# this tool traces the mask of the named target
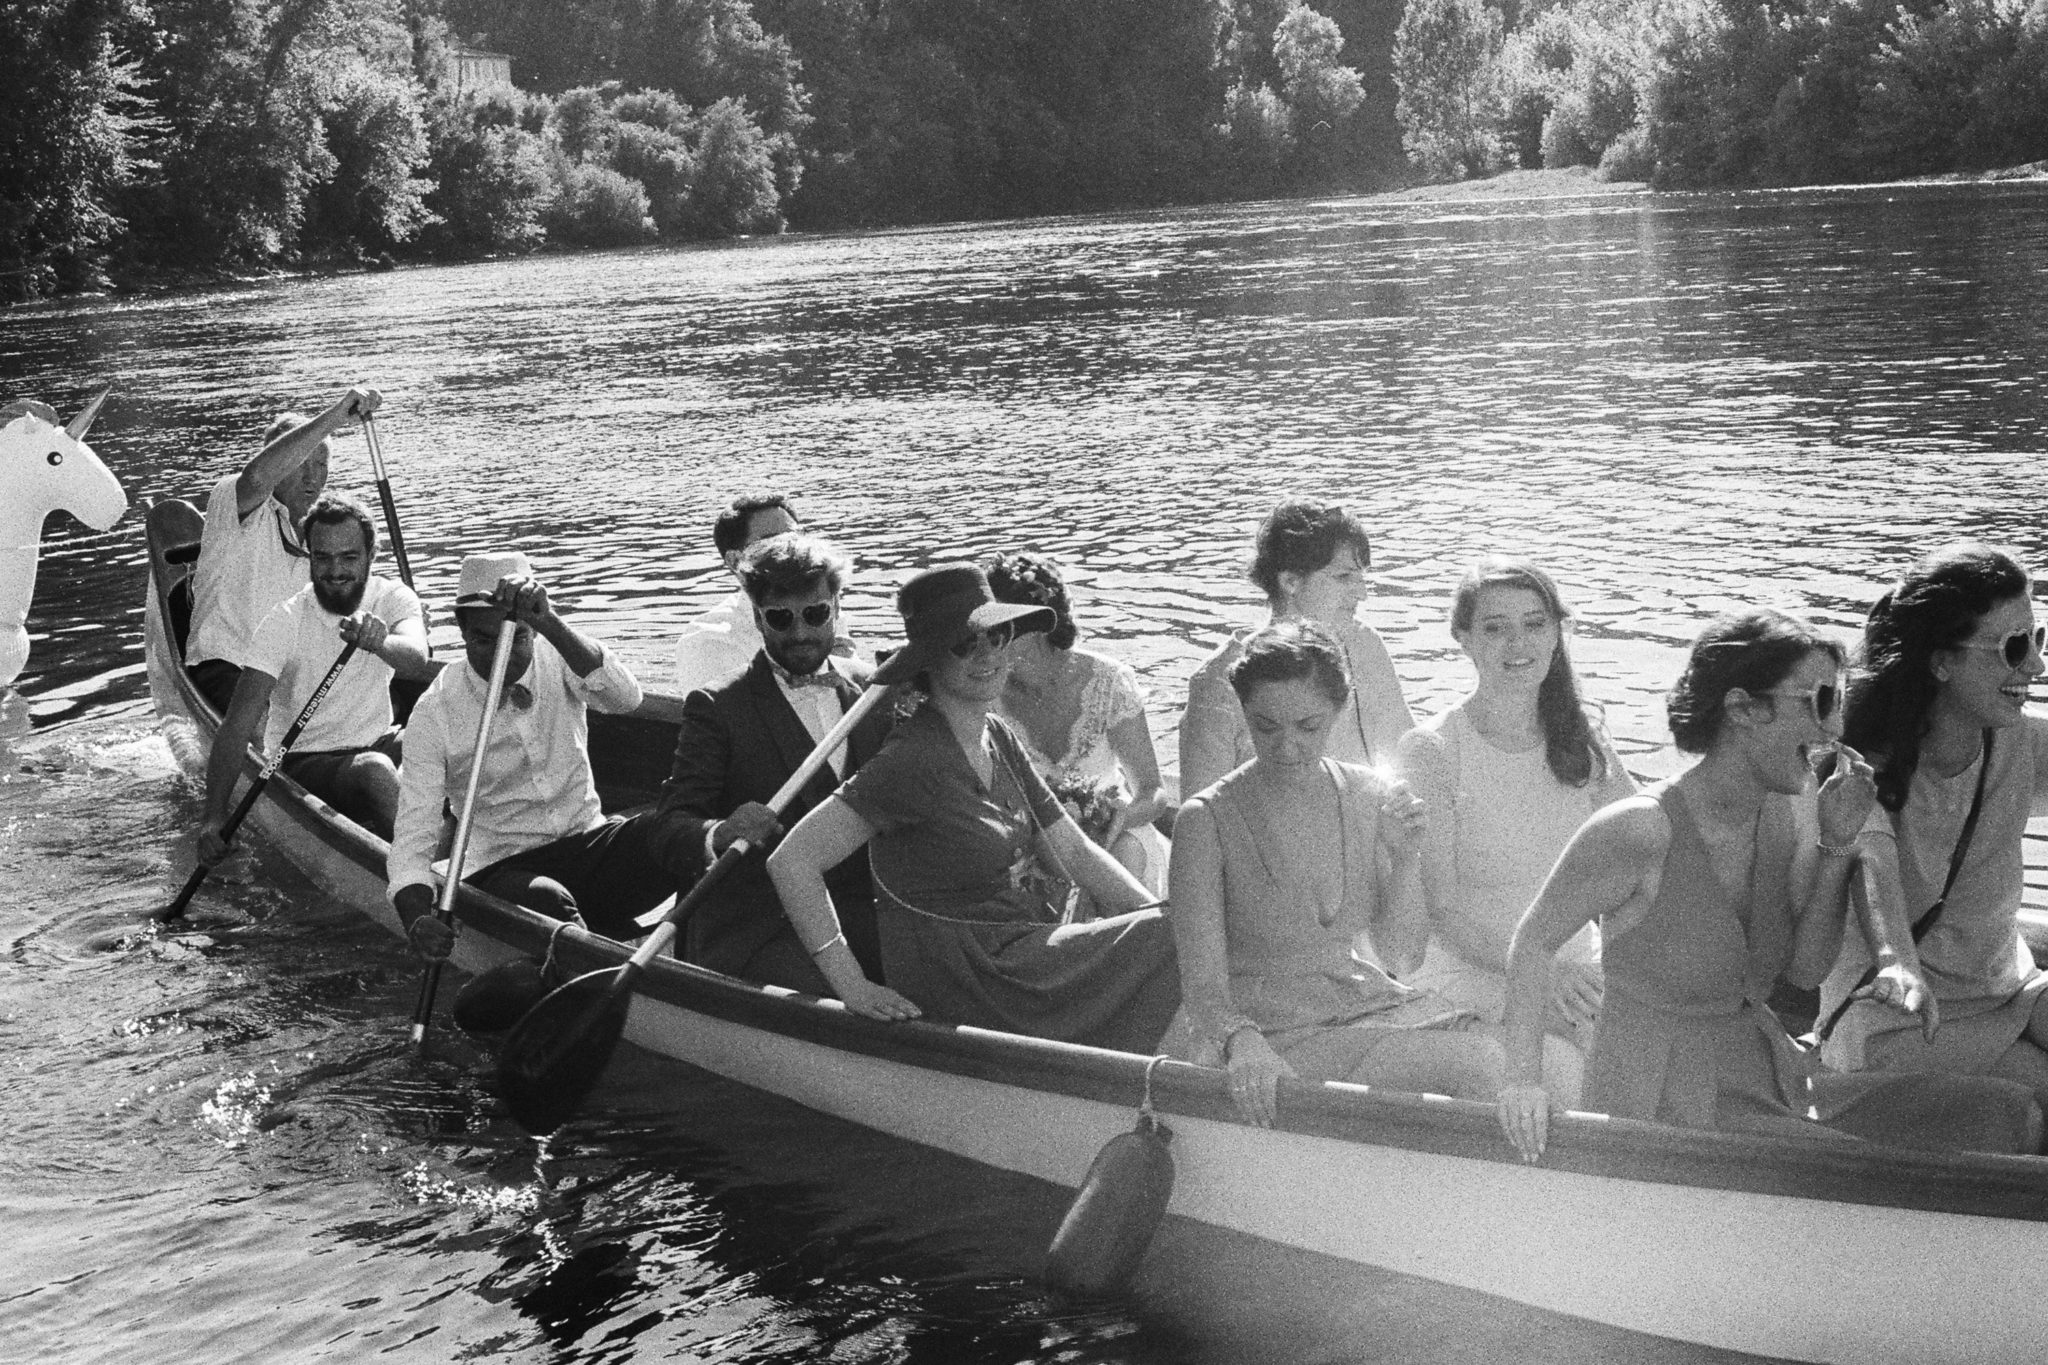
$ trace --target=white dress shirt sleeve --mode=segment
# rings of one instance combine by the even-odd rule
[[[400,770],[400,790],[392,843],[387,863],[388,895],[393,897],[400,888],[413,884],[434,885],[432,862],[443,828],[446,799],[447,720],[438,684],[421,697],[404,732],[404,761]],[[450,667],[467,667],[459,658]]]

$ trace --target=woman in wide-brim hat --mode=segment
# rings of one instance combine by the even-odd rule
[[[1150,1051],[1178,1006],[1179,984],[1171,930],[1143,885],[1078,828],[1037,773],[1016,733],[996,714],[1010,668],[1009,645],[1015,633],[1046,630],[1054,619],[1048,608],[995,601],[982,570],[965,563],[926,569],[897,595],[908,642],[877,670],[875,681],[905,683],[923,698],[877,755],[795,827],[769,857],[768,867],[785,910],[835,992],[856,1012],[880,1019],[931,1018],[1107,1047]],[[865,845],[869,850],[887,986],[868,980],[846,945],[822,875]],[[1046,872],[1073,880],[1112,915],[1083,924],[1062,925],[1048,895],[1057,883]]]

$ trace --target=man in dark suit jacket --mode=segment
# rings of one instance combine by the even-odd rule
[[[750,850],[695,910],[683,931],[682,958],[729,975],[823,995],[831,992],[786,918],[765,868],[766,848],[879,749],[889,729],[886,707],[871,712],[777,819],[765,804],[863,692],[870,670],[830,654],[837,631],[839,596],[851,561],[828,542],[803,533],[783,533],[749,545],[738,568],[764,642],[744,671],[687,697],[673,768],[658,807],[675,870],[694,876],[737,838],[746,838]],[[864,849],[830,871],[826,879],[850,946],[873,979],[882,979],[867,856]]]

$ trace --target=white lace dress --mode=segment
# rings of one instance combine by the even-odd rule
[[[1027,728],[1017,717],[1005,710],[1040,771],[1052,782],[1075,777],[1116,783],[1125,803],[1133,797],[1131,775],[1125,771],[1112,746],[1110,732],[1124,722],[1145,717],[1145,704],[1136,673],[1129,665],[1087,650],[1071,650],[1068,685],[1080,689],[1079,712],[1067,736],[1062,753],[1049,755],[1039,742],[1046,737]],[[1166,838],[1148,824],[1131,832],[1145,850],[1147,863],[1142,879],[1155,895],[1163,895],[1168,849]]]

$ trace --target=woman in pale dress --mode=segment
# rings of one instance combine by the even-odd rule
[[[1823,1054],[1836,1067],[1993,1075],[2029,1084],[2048,1105],[2048,973],[2037,967],[2017,925],[2025,884],[2024,836],[2028,818],[2048,815],[2048,719],[2024,711],[2029,685],[2045,671],[2027,571],[2009,554],[1990,546],[1970,543],[1942,547],[1919,562],[1871,610],[1847,707],[1846,738],[1870,754],[1877,771],[1878,809],[1859,839],[1871,869],[1870,912],[1822,989],[1821,1019],[1843,1011]],[[1911,926],[1939,901],[1943,905],[1918,942]],[[1973,803],[1980,807],[1959,864],[1954,862]]]
[[[2025,1086],[1981,1077],[1831,1073],[1794,1043],[1767,1002],[1779,979],[1811,988],[1836,960],[1848,917],[1850,879],[1860,860],[1856,834],[1875,807],[1877,789],[1871,767],[1838,736],[1843,650],[1807,622],[1764,609],[1718,619],[1701,634],[1667,703],[1674,743],[1700,761],[1674,779],[1602,809],[1575,834],[1516,931],[1510,955],[1506,1020],[1507,1075],[1498,1104],[1501,1125],[1520,1155],[1532,1162],[1544,1151],[1555,1082],[1545,1064],[1554,954],[1589,921],[1601,918],[1606,999],[1585,1072],[1585,1107],[1617,1117],[1699,1128],[2008,1152],[2037,1150],[2041,1112]],[[1824,758],[1833,770],[1816,791],[1814,764]]]
[[[1040,770],[1056,788],[1106,785],[1116,808],[1100,841],[1155,894],[1163,893],[1168,845],[1152,823],[1170,811],[1136,673],[1127,664],[1076,645],[1079,632],[1060,570],[1053,560],[1027,551],[994,555],[982,562],[997,601],[1050,609],[1055,624],[1045,632],[1022,635],[1011,645],[1012,665],[1002,700],[1002,714],[1014,724]]]
[[[1472,694],[1403,737],[1399,770],[1432,813],[1421,862],[1431,933],[1422,966],[1409,980],[1474,1010],[1485,1022],[1500,1023],[1504,1012],[1508,953],[1516,926],[1571,836],[1595,810],[1635,793],[1636,785],[1581,700],[1564,630],[1570,612],[1550,575],[1525,562],[1492,557],[1470,568],[1455,591],[1451,631],[1474,665],[1478,681]],[[1602,999],[1597,930],[1587,923],[1559,951],[1550,1031],[1586,1050]]]
[[[1341,507],[1305,497],[1285,498],[1272,509],[1258,531],[1248,577],[1266,594],[1271,622],[1299,618],[1317,622],[1336,639],[1349,671],[1350,688],[1326,738],[1330,758],[1369,766],[1391,764],[1399,740],[1414,724],[1387,650],[1375,630],[1356,619],[1371,561],[1369,540],[1363,524]],[[1195,795],[1254,756],[1251,735],[1228,677],[1251,630],[1241,630],[1216,650],[1193,674],[1179,736],[1180,789],[1184,799]]]
[[[1403,785],[1373,770],[1324,756],[1329,735],[1351,693],[1341,650],[1331,634],[1313,622],[1288,619],[1250,635],[1229,675],[1252,736],[1255,757],[1185,803],[1177,820],[1171,875],[1184,1007],[1162,1047],[1189,1061],[1228,1068],[1235,1102],[1248,1122],[1271,1125],[1281,1077],[1339,1080],[1491,1100],[1502,1080],[1500,1034],[1442,996],[1402,984],[1355,949],[1361,935],[1397,971],[1418,959],[1428,930],[1417,863],[1427,813]]]

